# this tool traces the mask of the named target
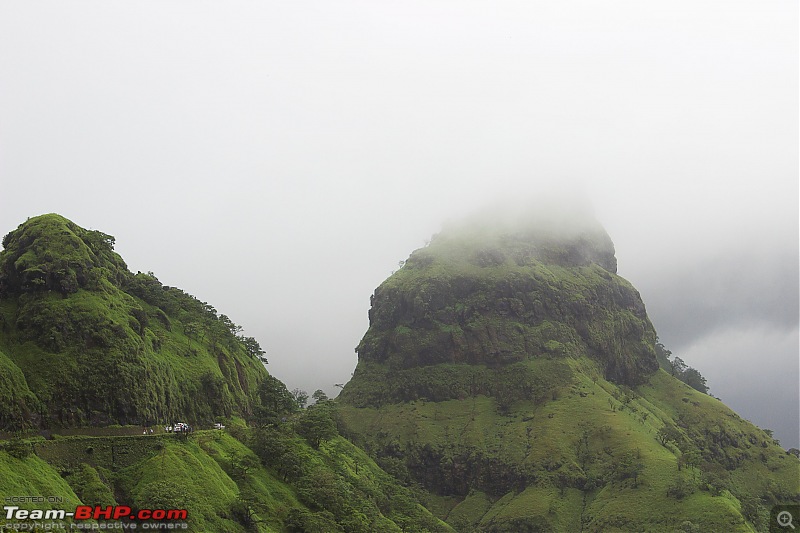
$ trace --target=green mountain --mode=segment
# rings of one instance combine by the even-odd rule
[[[0,377],[0,429],[16,429],[29,425],[47,427],[119,424],[147,425],[178,420],[208,422],[219,416],[247,416],[252,410],[251,397],[265,374],[257,342],[237,335],[239,328],[212,307],[175,288],[162,285],[153,275],[129,272],[122,258],[113,251],[114,238],[98,231],[88,231],[56,214],[33,217],[5,236],[0,257],[0,365],[5,370]]]
[[[190,532],[297,532],[766,531],[771,505],[800,501],[800,462],[760,430],[705,393],[705,381],[661,346],[637,290],[617,274],[612,240],[597,223],[572,216],[561,220],[535,215],[522,220],[477,219],[446,228],[378,288],[372,298],[370,326],[358,348],[359,362],[353,378],[335,401],[315,393],[316,404],[305,409],[305,394],[293,394],[266,370],[263,349],[226,316],[177,288],[164,286],[151,274],[131,273],[113,249],[114,237],[82,228],[56,214],[32,218],[4,237],[0,261],[0,494],[4,496],[55,496],[63,499],[43,505],[69,511],[77,505],[127,505],[135,509],[187,509]],[[165,434],[160,424],[180,420],[202,427],[221,420],[227,429]],[[19,506],[30,510],[43,504],[25,500]],[[142,434],[142,425],[156,425],[155,434]]]
[[[241,335],[241,328],[209,305],[173,287],[164,286],[151,274],[132,274],[113,249],[113,236],[83,229],[59,215],[34,217],[4,237],[0,261],[0,497],[50,497],[47,501],[14,500],[23,509],[48,508],[74,512],[76,505],[127,505],[134,509],[187,509],[187,530],[199,532],[453,532],[452,528],[433,515],[417,501],[419,495],[382,470],[364,452],[338,434],[336,403],[317,394],[318,403],[304,410],[281,382],[266,372],[264,352],[255,340]],[[179,434],[166,433],[160,424],[180,420],[201,427],[220,419],[228,426],[225,431],[203,430]],[[18,528],[21,521],[3,516],[0,527]],[[45,526],[28,520],[27,530],[45,530]],[[157,425],[154,433],[142,434],[142,425]],[[50,439],[30,435],[46,427]]]
[[[427,490],[429,508],[459,531],[762,531],[768,528],[769,510],[775,503],[800,502],[800,463],[776,444],[769,434],[739,417],[719,401],[686,385],[658,367],[667,361],[637,290],[617,274],[613,245],[605,231],[591,219],[556,220],[536,214],[515,220],[475,219],[447,228],[416,252],[371,296],[370,327],[358,347],[359,365],[338,399],[344,432],[365,448],[387,472]]]

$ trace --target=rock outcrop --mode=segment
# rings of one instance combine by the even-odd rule
[[[738,417],[717,400],[691,388],[659,369],[656,353],[656,334],[638,292],[616,272],[615,249],[604,229],[587,217],[500,216],[499,220],[483,217],[443,230],[426,247],[413,252],[401,268],[376,289],[371,299],[370,326],[357,348],[359,362],[353,377],[340,394],[342,428],[389,472],[425,487],[446,521],[459,531],[516,531],[705,530],[748,531],[765,529],[771,503],[798,500],[798,461],[779,448],[766,433]]]

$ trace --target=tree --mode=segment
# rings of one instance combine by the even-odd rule
[[[255,455],[251,453],[243,453],[237,450],[233,450],[229,456],[230,463],[233,477],[237,479],[243,479],[249,474],[251,470],[259,465],[259,462]]]
[[[187,344],[188,346],[191,339],[196,339],[201,329],[199,324],[195,321],[184,324],[184,334],[187,339]]]
[[[684,453],[679,457],[678,462],[678,467],[680,471],[681,466],[684,465],[689,468],[693,469],[695,478],[697,477],[697,470],[701,464],[702,458],[701,454],[696,450],[692,450]]]
[[[687,479],[680,475],[667,489],[667,495],[679,500],[693,493],[695,489],[694,485]]]
[[[656,356],[660,366],[664,369],[670,371],[671,375],[682,381],[693,388],[705,394],[708,394],[708,388],[706,380],[699,371],[687,365],[680,357],[676,357],[672,360],[668,359],[673,355],[657,338],[655,345]]]
[[[338,434],[337,430],[329,409],[315,405],[308,408],[305,412],[298,425],[297,432],[307,440],[314,448],[318,448],[323,441],[329,440]]]
[[[268,360],[265,356],[265,352],[260,346],[256,339],[252,337],[237,337],[249,356],[255,358],[260,359],[264,364],[268,364]]]
[[[671,372],[671,363],[669,359],[672,355],[671,351],[668,350],[660,341],[656,336],[655,348],[656,358],[658,362],[660,367],[666,371]]]
[[[294,398],[296,404],[299,409],[304,409],[306,406],[309,397],[307,393],[299,388],[294,388],[291,393]]]
[[[253,433],[252,448],[264,464],[274,468],[285,482],[299,479],[303,474],[305,459],[296,452],[298,447],[294,440],[294,434],[290,432],[285,433],[274,429],[257,428]]]
[[[657,352],[662,355],[666,358],[668,359],[672,356],[672,352],[666,348],[664,344],[660,342],[660,338],[659,340],[657,336],[655,345],[656,349]]]
[[[708,387],[706,384],[706,379],[695,369],[689,366],[683,373],[680,379],[688,385],[702,393],[707,394],[708,392]]]
[[[220,322],[215,320],[206,323],[207,332],[211,348],[213,352],[216,352],[220,344],[226,337],[229,333],[224,325]]]
[[[624,453],[619,459],[616,466],[616,475],[620,480],[633,479],[634,487],[638,487],[638,477],[644,468],[644,464],[640,459],[640,452],[637,450],[636,452],[630,451]]]
[[[261,404],[256,410],[255,416],[256,420],[259,425],[267,425],[277,423],[282,415],[294,412],[298,409],[295,399],[282,382],[270,375],[268,375],[260,384],[258,388],[258,395]]]
[[[681,435],[677,428],[670,426],[666,425],[659,429],[656,436],[658,441],[664,446],[666,447],[669,442],[673,442],[677,444],[681,439]]]
[[[237,336],[242,331],[242,327],[232,322],[228,316],[224,314],[219,315],[219,320],[230,332],[232,335]]]
[[[671,362],[672,370],[672,376],[679,377],[683,374],[687,367],[686,363],[679,357],[675,357]]]
[[[320,389],[317,389],[312,395],[312,397],[315,401],[316,404],[322,403],[328,401],[329,399],[326,393]]]
[[[260,502],[255,492],[250,489],[244,489],[240,491],[239,495],[231,505],[231,514],[236,521],[243,525],[249,530],[256,530],[256,525],[259,521],[256,517],[256,513],[255,506]]]

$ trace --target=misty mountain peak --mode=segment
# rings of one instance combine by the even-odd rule
[[[399,371],[423,370],[434,365],[465,365],[501,368],[536,360],[568,360],[583,357],[593,358],[604,378],[616,383],[634,385],[642,382],[658,368],[654,350],[655,333],[638,292],[625,280],[617,275],[613,243],[599,222],[583,213],[539,209],[516,211],[487,211],[446,226],[426,247],[413,252],[402,268],[381,284],[371,297],[370,326],[358,347],[359,365],[353,381],[346,387],[342,398],[355,403],[368,404],[415,399],[424,390],[424,396],[442,399],[462,395],[446,383],[430,384],[426,373],[393,381]],[[383,384],[380,391],[372,391],[356,401],[361,368],[380,369],[388,374],[374,382]],[[490,383],[471,392],[488,393],[495,386]]]
[[[510,261],[521,267],[535,262],[560,265],[566,267],[588,266],[593,263],[612,273],[616,273],[617,267],[614,245],[606,231],[587,209],[579,204],[565,204],[557,208],[542,201],[523,205],[510,205],[506,204],[485,210],[467,218],[447,223],[441,233],[434,236],[427,248],[413,253],[409,259],[411,265],[433,255],[445,260],[456,261],[465,261],[482,266],[498,266]]]

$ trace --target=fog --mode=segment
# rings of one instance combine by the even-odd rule
[[[616,245],[619,273],[639,289],[663,344],[705,374],[712,392],[759,426],[772,428],[784,446],[800,447],[798,420],[798,5],[796,1],[678,1],[662,2],[234,2],[2,2],[0,14],[0,233],[12,230],[28,217],[52,211],[116,237],[117,249],[133,271],[153,271],[163,283],[181,287],[239,322],[268,351],[268,369],[292,388],[337,392],[333,385],[347,381],[357,362],[354,348],[366,330],[370,293],[412,252],[449,221],[506,199],[536,197],[555,188],[581,191]]]

